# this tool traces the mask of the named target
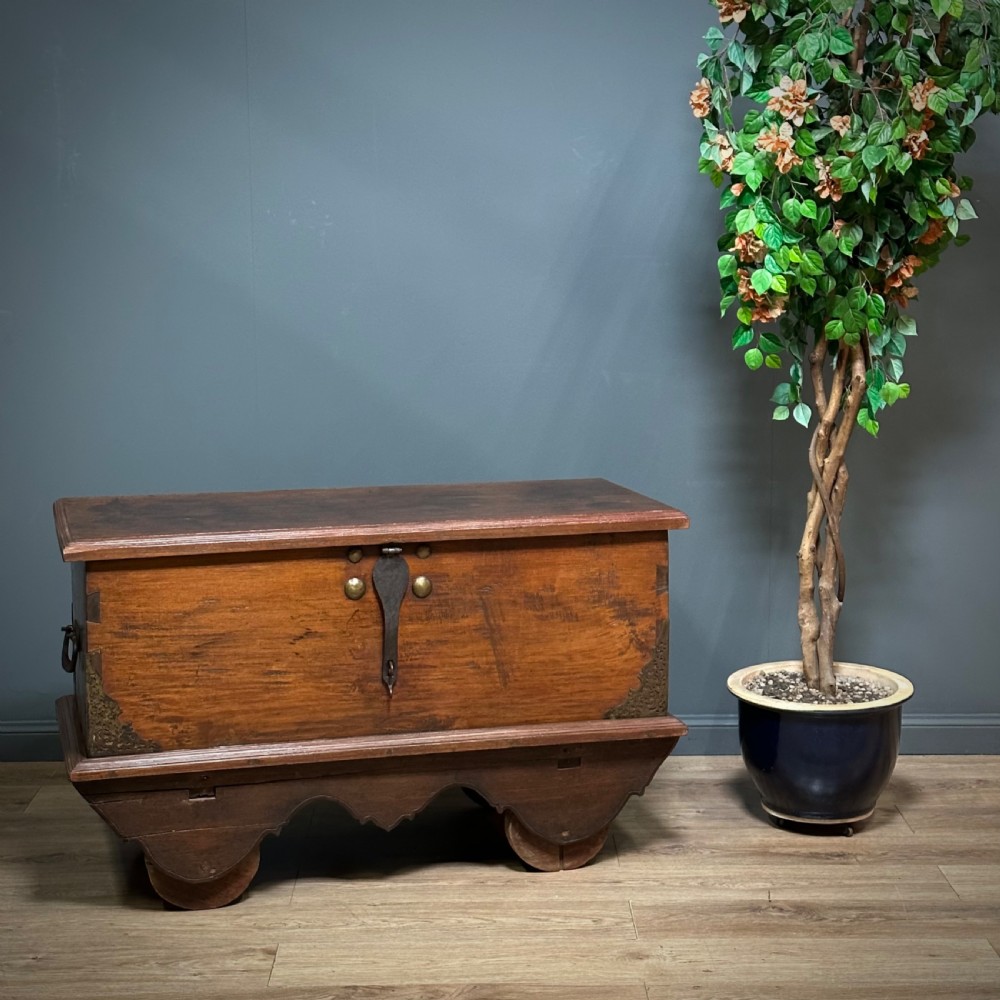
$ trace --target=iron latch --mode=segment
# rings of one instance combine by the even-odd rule
[[[399,546],[392,545],[382,547],[382,553],[372,570],[372,582],[382,609],[383,623],[382,680],[391,698],[398,676],[399,669],[398,654],[398,636],[400,607],[409,586],[409,568]]]

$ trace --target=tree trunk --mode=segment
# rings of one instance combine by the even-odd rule
[[[828,344],[822,338],[808,359],[820,420],[811,440],[809,453],[813,482],[807,498],[806,522],[798,553],[799,583],[798,621],[800,628],[804,673],[809,686],[831,694],[837,689],[833,666],[835,638],[846,586],[845,563],[840,541],[840,521],[846,500],[848,477],[845,455],[866,390],[865,363],[862,346],[839,344],[834,364],[827,365]]]

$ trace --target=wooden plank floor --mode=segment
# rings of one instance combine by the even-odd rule
[[[166,910],[151,893],[136,849],[119,843],[67,782],[59,764],[0,764],[0,997],[9,1000],[163,997],[232,1000],[261,997],[283,1000],[719,1000],[858,998],[865,1000],[998,1000],[1000,987],[1000,757],[903,758],[872,822],[854,837],[801,835],[775,829],[765,822],[738,759],[678,757],[668,760],[644,797],[628,802],[603,853],[585,870],[553,874],[528,873],[514,860],[487,813],[453,790],[391,834],[359,825],[330,803],[303,808],[280,838],[265,841],[260,872],[243,902],[221,910],[191,913]]]

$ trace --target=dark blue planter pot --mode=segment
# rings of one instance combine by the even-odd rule
[[[838,664],[838,671],[874,673],[894,694],[863,706],[810,706],[787,703],[746,692],[742,684],[750,675],[762,671],[800,668],[800,664],[788,661],[746,668],[729,677],[729,688],[739,699],[739,735],[744,762],[761,798],[763,807],[773,818],[801,823],[843,825],[861,822],[870,816],[893,771],[898,753],[903,703],[914,693],[908,680],[889,671],[852,664]]]

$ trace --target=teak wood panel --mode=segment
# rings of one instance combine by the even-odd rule
[[[428,575],[434,587],[427,599],[406,595],[400,612],[398,681],[391,699],[381,681],[382,615],[370,576],[380,549],[369,547],[358,564],[348,562],[345,549],[99,562],[87,566],[88,605],[99,608],[99,620],[87,622],[88,752],[95,755],[363,735],[597,719],[613,715],[655,714],[666,710],[667,546],[665,532],[547,539],[435,544],[426,560],[403,548],[411,576]],[[366,580],[369,590],[359,602],[346,598],[343,583],[353,575]]]

